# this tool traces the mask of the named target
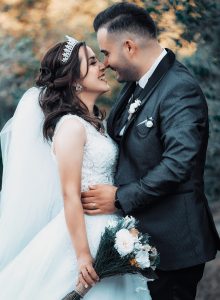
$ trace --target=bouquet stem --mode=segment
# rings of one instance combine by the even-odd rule
[[[81,284],[77,285],[76,289],[65,296],[62,300],[78,300],[82,299],[85,295],[90,289],[91,287],[86,288],[80,283]]]

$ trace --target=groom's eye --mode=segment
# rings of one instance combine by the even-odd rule
[[[104,57],[108,57],[109,56],[109,52],[103,50],[102,53]]]

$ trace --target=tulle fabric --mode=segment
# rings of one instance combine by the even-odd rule
[[[6,124],[1,133],[1,142],[4,168],[1,194],[0,201],[0,272],[29,242],[53,217],[57,215],[62,206],[62,199],[58,175],[52,158],[50,152],[50,145],[43,138],[42,134],[43,114],[38,104],[39,89],[35,88],[30,88],[24,95],[20,101],[13,117]]]

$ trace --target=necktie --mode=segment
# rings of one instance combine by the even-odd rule
[[[133,94],[133,98],[131,103],[136,100],[139,96],[141,92],[141,91],[144,89],[140,87],[138,83],[135,89]]]
[[[120,122],[120,128],[119,128],[120,130],[119,135],[122,136],[126,125],[128,121],[129,112],[128,111],[131,104],[132,103],[138,98],[140,94],[143,89],[137,84],[137,85],[132,95],[129,100],[124,112],[122,114]]]

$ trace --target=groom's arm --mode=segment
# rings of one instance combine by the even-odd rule
[[[201,143],[203,139],[203,135],[207,133],[207,118],[208,120],[207,106],[203,95],[198,87],[191,84],[181,83],[181,85],[176,87],[161,104],[161,123],[162,141],[164,146],[164,150],[160,164],[156,166],[148,172],[139,180],[117,188],[109,185],[98,185],[94,187],[89,191],[82,194],[82,201],[85,213],[93,215],[113,212],[115,209],[114,205],[115,199],[118,199],[124,213],[129,214],[139,207],[147,205],[158,200],[161,196],[169,194],[174,191],[179,184],[185,182],[191,175],[196,157],[201,149]],[[95,207],[92,206],[95,202]]]
[[[208,129],[207,124],[208,115],[206,102],[202,93],[198,86],[182,82],[181,86],[177,86],[173,91],[161,104],[161,121],[162,141],[164,148],[161,162],[139,180],[119,187],[117,191],[116,196],[120,203],[124,212],[127,214],[138,208],[149,204],[155,201],[160,197],[175,191],[175,188],[181,183],[183,183],[189,179],[192,173],[197,156],[201,150],[201,142]]]

